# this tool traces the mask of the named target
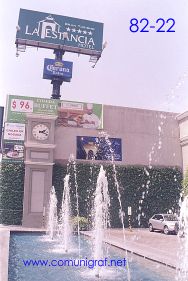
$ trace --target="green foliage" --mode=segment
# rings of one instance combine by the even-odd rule
[[[12,163],[2,163],[1,165],[0,184],[0,224],[8,224],[19,225],[21,224],[23,208],[23,202],[24,180],[24,164]]]
[[[126,227],[128,226],[128,206],[132,206],[132,212],[131,223],[133,227],[148,227],[148,219],[155,213],[167,213],[170,209],[175,213],[178,209],[178,203],[181,191],[182,173],[178,168],[174,167],[155,168],[149,169],[148,167],[132,166],[118,166],[116,167],[123,210],[125,214],[124,222]],[[89,219],[89,227],[91,227],[91,218],[94,195],[97,179],[100,167],[99,165],[79,164],[76,165],[79,200],[79,209],[80,215]],[[119,204],[117,191],[114,178],[114,173],[112,165],[105,165],[106,175],[108,179],[109,191],[111,202],[110,208],[111,220],[111,227],[121,227],[121,223],[119,215]],[[53,184],[56,190],[58,202],[61,202],[62,196],[58,197],[60,185],[61,187],[61,196],[63,191],[63,176],[65,175],[66,167],[64,166],[54,165],[54,171]],[[72,188],[72,195],[75,201],[74,172],[69,168],[70,175],[70,180]],[[75,203],[73,205],[73,215],[76,215]]]
[[[55,187],[56,194],[58,201],[57,206],[58,212],[58,214],[61,207],[62,198],[63,192],[63,188],[64,184],[63,180],[67,172],[67,167],[65,166],[61,166],[63,167],[56,165],[54,165],[53,174],[53,179],[52,177],[53,184],[54,182],[56,186]]]
[[[185,176],[183,182],[183,195],[184,197],[188,195],[188,168],[185,174]]]
[[[182,186],[182,172],[176,167],[172,168],[168,167],[160,168],[155,167],[151,169],[147,167],[133,166],[118,166],[116,167],[123,210],[125,214],[125,218],[124,222],[126,227],[128,226],[128,206],[132,206],[132,213],[131,222],[133,227],[147,227],[148,219],[155,213],[166,213],[170,209],[174,212],[178,210],[178,203]],[[99,173],[100,165],[81,164],[73,165],[68,168],[67,165],[62,166],[58,165],[54,165],[53,174],[53,184],[55,188],[58,201],[58,212],[60,211],[64,184],[63,180],[68,170],[70,175],[72,211],[73,216],[77,216],[76,207],[75,185],[77,181],[78,186],[79,216],[88,219],[87,228],[91,228],[92,223],[91,219],[94,196],[94,192],[96,187],[97,177]],[[17,164],[3,163],[1,167],[0,182],[0,224],[21,224],[23,204],[24,178],[24,164]],[[114,173],[112,165],[104,165],[109,186],[109,192],[111,201],[110,210],[112,227],[121,227],[121,222],[119,216],[119,204],[117,191],[114,179]],[[184,181],[184,188],[188,189],[188,176]],[[74,169],[76,169],[76,179],[75,181]]]
[[[79,221],[79,226],[80,230],[88,230],[88,219],[84,217],[75,217],[72,219],[73,229],[75,231],[77,231],[78,227],[78,223]]]

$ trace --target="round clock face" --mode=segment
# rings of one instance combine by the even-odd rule
[[[38,140],[42,140],[40,141],[48,139],[49,135],[49,131],[50,132],[48,127],[44,124],[38,124],[34,126],[32,130],[32,134],[35,139]]]

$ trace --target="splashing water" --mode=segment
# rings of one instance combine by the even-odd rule
[[[49,207],[48,217],[47,226],[47,235],[51,238],[49,239],[53,240],[57,232],[58,223],[57,216],[57,200],[55,191],[54,186],[52,186],[50,194]]]
[[[104,232],[110,225],[109,215],[110,199],[108,189],[108,183],[103,166],[101,166],[97,181],[96,192],[95,190],[94,209],[94,248],[93,255],[95,260],[99,260],[103,258],[103,249],[102,244],[104,236]],[[100,267],[96,267],[95,271],[95,275],[96,277],[100,277]]]
[[[181,207],[180,215],[179,238],[179,242],[180,248],[179,246],[178,261],[178,269],[176,273],[176,280],[179,281],[187,281],[188,279],[188,235],[188,196],[186,196],[183,201]]]
[[[71,239],[72,231],[70,219],[71,213],[70,194],[69,175],[66,175],[64,179],[64,188],[62,202],[61,214],[60,218],[59,229],[59,238],[61,241],[63,245],[65,252],[68,252],[71,246]]]
[[[109,135],[105,132],[103,131],[100,133],[101,137],[104,137],[107,145],[109,149],[110,153],[110,158],[112,165],[113,171],[113,175],[115,183],[116,190],[117,190],[119,206],[119,213],[121,221],[122,226],[123,236],[124,246],[126,243],[125,229],[124,220],[124,215],[125,213],[123,211],[121,199],[121,196],[119,184],[117,177],[117,173],[115,163],[114,150],[112,149],[112,145],[109,139]],[[128,255],[127,249],[125,251],[126,258],[127,264],[127,277],[128,281],[132,280],[131,279],[129,266]],[[126,246],[125,248],[126,249]]]
[[[78,189],[77,176],[76,165],[75,158],[73,154],[71,154],[69,158],[69,164],[73,166],[74,177],[75,183],[76,199],[76,204],[77,220],[77,228],[78,240],[79,256],[80,258],[80,231],[79,214],[79,202]]]
[[[157,128],[158,136],[158,138],[154,144],[152,145],[151,150],[148,155],[148,168],[146,167],[144,167],[144,171],[148,179],[145,185],[142,185],[142,188],[146,191],[143,191],[141,196],[141,200],[139,200],[139,206],[138,221],[138,225],[141,226],[141,217],[142,219],[145,215],[146,214],[142,211],[143,207],[144,200],[145,200],[149,192],[150,182],[150,170],[152,169],[153,165],[153,163],[157,162],[157,158],[158,152],[160,156],[160,152],[159,152],[162,148],[163,145],[162,140],[165,122],[166,118],[167,118],[165,114],[161,113],[160,112],[160,116],[156,115],[157,119],[159,116],[159,120]]]
[[[178,79],[175,85],[171,88],[169,92],[166,96],[166,100],[167,101],[163,102],[162,106],[165,106],[167,109],[167,111],[172,111],[172,107],[178,103],[180,103],[181,99],[180,101],[181,96],[181,92],[179,91],[186,82],[187,84],[188,76],[188,72],[186,69],[185,72],[181,74],[181,75]],[[176,109],[176,112],[180,111],[178,110]],[[179,98],[179,102],[178,100]]]

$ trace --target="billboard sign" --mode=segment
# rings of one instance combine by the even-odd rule
[[[33,46],[52,49],[63,49],[61,50],[72,52],[96,56],[100,56],[102,51],[103,31],[103,23],[96,22],[75,18],[59,15],[55,15],[50,13],[46,13],[23,9],[20,9],[18,25],[16,37],[16,44],[24,45]]]
[[[25,124],[17,123],[5,123],[4,130],[4,140],[19,140],[24,141],[25,135]]]
[[[58,114],[57,125],[67,127],[89,128],[90,129],[102,129],[103,127],[103,108],[102,104],[84,103],[80,102],[66,101],[61,101],[58,108]]]
[[[20,123],[25,124],[26,120],[26,114],[31,113],[57,116],[57,126],[70,127],[86,128],[95,129],[103,129],[103,104],[97,104],[80,102],[59,100],[24,96],[8,95],[7,100],[5,116],[5,121],[9,123]]]
[[[105,137],[99,137],[77,136],[77,159],[94,160],[112,161],[113,160],[118,161],[122,161],[122,146],[121,139],[119,138],[109,138],[107,141]]]
[[[25,123],[26,119],[26,113],[46,114],[47,115],[57,115],[58,102],[57,100],[41,98],[34,97],[22,96],[9,95],[7,99],[6,112],[6,118],[5,118],[7,122],[20,123]]]
[[[48,79],[52,80],[54,77],[58,77],[63,81],[70,82],[70,80],[72,77],[72,69],[73,63],[68,61],[62,61],[53,59],[49,59],[45,58],[44,63],[43,75],[43,79]]]

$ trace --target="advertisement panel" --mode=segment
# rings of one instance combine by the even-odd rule
[[[99,137],[77,136],[77,159],[94,160],[112,161],[113,158],[116,161],[122,161],[122,146],[121,139],[119,138],[109,138],[108,140],[104,137]]]
[[[62,101],[61,102],[58,108],[58,114],[57,125],[67,127],[76,127],[83,128],[98,129],[102,129],[103,127],[103,106],[100,104],[84,103],[80,102]]]
[[[5,121],[9,123],[20,123],[24,124],[26,121],[26,113],[31,113],[49,115],[54,115],[58,116],[57,121],[57,126],[85,128],[98,129],[103,129],[103,108],[102,104],[97,104],[80,102],[70,101],[62,101],[58,100],[33,97],[19,96],[9,95],[7,99],[6,112],[6,116]]]
[[[63,81],[70,82],[70,80],[72,77],[72,69],[73,63],[68,61],[63,61],[52,59],[45,58],[44,63],[43,75],[43,79],[53,79],[54,77],[58,77],[62,79]]]
[[[17,162],[23,162],[24,160],[24,141],[8,140],[4,140],[3,145],[3,150],[2,161],[5,162],[10,162],[8,163]]]
[[[51,99],[40,98],[34,97],[19,96],[9,95],[7,100],[6,111],[6,120],[7,122],[20,123],[25,123],[26,117],[26,113],[46,114],[47,115],[57,115],[57,111],[58,103],[59,101]]]
[[[95,22],[86,20],[48,13],[39,12],[30,10],[20,9],[18,25],[16,37],[16,44],[40,47],[52,49],[62,49],[65,51],[74,52],[83,54],[100,56],[102,51],[103,31],[103,23]]]
[[[25,124],[17,123],[5,123],[4,130],[4,140],[20,140],[24,141],[25,135]]]

